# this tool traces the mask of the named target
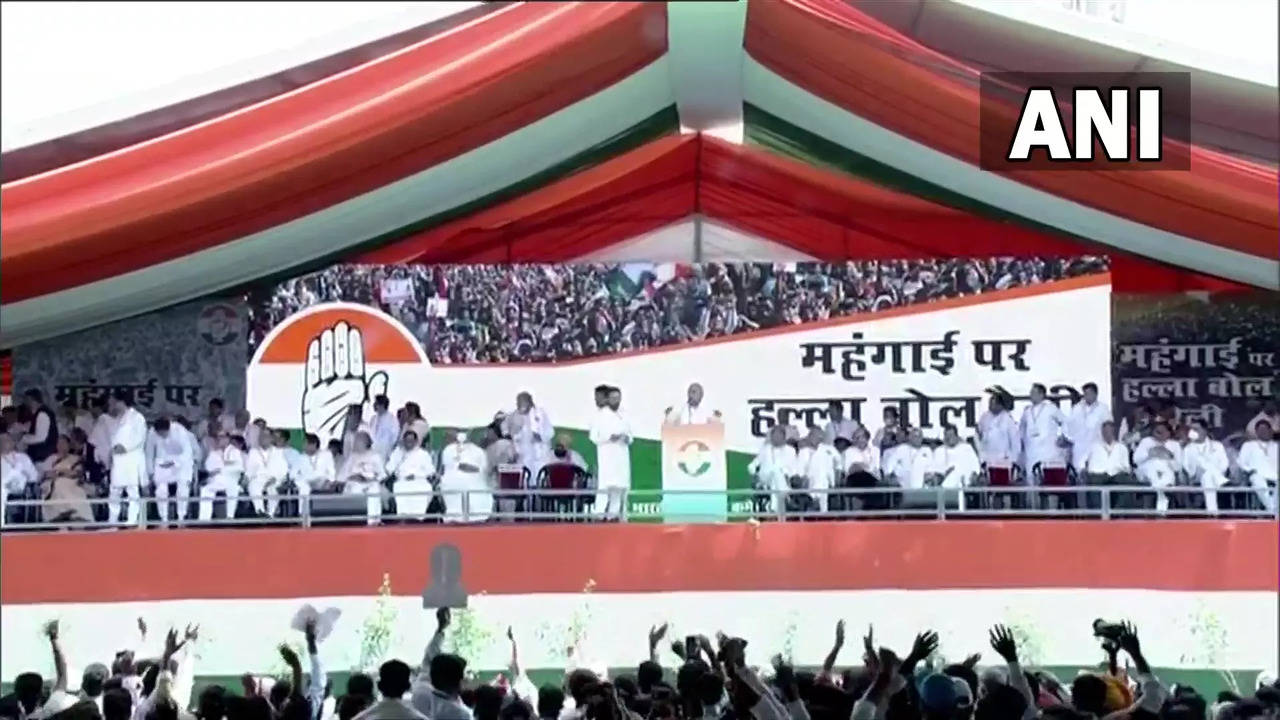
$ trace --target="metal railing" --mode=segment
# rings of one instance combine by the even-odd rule
[[[193,497],[186,501],[186,518],[181,517],[178,500],[141,497],[135,500],[96,498],[70,503],[65,500],[8,500],[2,529],[6,532],[57,530],[229,526],[300,526],[428,522],[465,523],[494,522],[688,522],[765,520],[775,521],[898,518],[949,520],[970,518],[1063,517],[1100,519],[1206,517],[1277,519],[1276,488],[1225,487],[1214,490],[1184,486],[1155,489],[1145,486],[984,487],[958,489],[937,487],[918,489],[892,487],[773,490],[741,489],[711,490],[615,490],[606,513],[596,498],[606,499],[604,491],[571,489],[394,491],[383,488],[380,494],[240,495],[230,509],[222,498],[210,500]],[[73,505],[89,505],[94,521],[47,521],[47,514],[67,511]],[[260,516],[251,511],[254,500],[278,506],[275,516]],[[211,509],[231,516],[197,520],[197,510],[203,503],[213,503]],[[129,501],[138,504],[136,521],[122,520]],[[426,513],[406,513],[399,505],[430,505]],[[1216,499],[1217,511],[1207,508],[1206,494]],[[377,510],[371,516],[367,501],[378,498]],[[112,505],[118,512],[116,519],[107,519]]]

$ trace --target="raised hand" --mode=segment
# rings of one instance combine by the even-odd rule
[[[648,640],[650,648],[656,648],[657,644],[665,637],[669,627],[669,623],[665,622],[660,625],[651,627],[648,634]]]
[[[143,617],[139,616],[136,621],[137,627],[142,637],[145,639],[147,635],[148,631],[148,627]]]
[[[300,660],[297,654],[292,648],[287,645],[282,643],[278,648],[279,653],[286,665],[291,668],[299,668],[301,665]]]
[[[923,659],[933,654],[937,649],[939,645],[939,638],[936,632],[928,630],[917,635],[913,643],[910,655],[917,659]]]
[[[197,641],[199,636],[199,625],[188,624],[185,629],[184,634],[184,642]]]
[[[436,610],[436,615],[438,631],[443,631],[451,624],[451,612],[449,608],[443,608],[443,607]]]
[[[515,640],[512,626],[508,625],[506,632],[506,636],[509,641],[513,643],[515,642]]]
[[[1008,663],[1016,663],[1018,659],[1016,642],[1010,630],[1002,625],[995,625],[990,632],[990,643],[992,648]]]
[[[58,620],[51,620],[46,623],[43,628],[43,634],[52,642],[57,642],[59,639],[59,631],[60,629]]]
[[[971,669],[976,667],[982,656],[980,653],[975,653],[970,655],[964,660],[963,665]]]
[[[874,647],[873,627],[869,624],[867,633],[863,638],[864,655],[863,657],[864,663],[869,669],[874,665],[878,668],[877,653]]]
[[[842,647],[845,641],[845,621],[842,619],[837,622],[835,630],[835,645],[838,647]]]
[[[1117,639],[1118,646],[1131,656],[1136,656],[1141,654],[1141,649],[1136,627],[1128,621],[1122,621],[1121,626],[1122,630]]]
[[[362,332],[340,320],[331,328],[327,328],[309,342],[305,372],[302,405],[302,424],[304,431],[317,434],[322,444],[341,435],[348,408],[353,405],[365,408],[365,417],[369,417],[373,398],[387,391],[387,374],[380,371],[367,377]]]

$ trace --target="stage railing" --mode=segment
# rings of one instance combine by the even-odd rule
[[[615,490],[611,497],[603,490],[454,490],[381,492],[381,512],[371,517],[367,509],[370,496],[363,493],[257,496],[241,494],[227,517],[225,500],[190,498],[186,503],[186,517],[181,517],[179,500],[144,497],[133,500],[88,499],[93,521],[48,519],[85,502],[69,504],[66,500],[8,500],[3,525],[5,532],[137,528],[232,526],[311,526],[362,523],[382,524],[439,521],[450,523],[507,522],[663,522],[849,520],[883,518],[962,520],[966,518],[1066,517],[1108,520],[1130,518],[1188,518],[1277,519],[1276,488],[1226,487],[1208,490],[1199,487],[1097,486],[1031,487],[909,488],[892,487],[785,490],[734,489],[718,490]],[[663,510],[663,498],[723,496],[723,511]],[[277,506],[276,516],[260,516],[251,509],[257,499]],[[212,503],[213,520],[196,519],[201,504]],[[429,513],[405,513],[396,503],[429,507]],[[129,501],[138,504],[136,521],[127,521]],[[118,517],[107,519],[112,505]],[[705,499],[696,506],[707,508]]]

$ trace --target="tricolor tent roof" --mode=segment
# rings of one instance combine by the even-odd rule
[[[895,17],[876,18],[880,4],[831,0],[752,0],[738,3],[508,3],[487,5],[255,81],[5,154],[4,166],[0,344],[12,346],[341,260],[464,262],[561,261],[637,252],[636,240],[692,218],[720,229],[723,256],[749,259],[753,238],[813,259],[1113,253],[1119,289],[1166,290],[1278,285],[1276,169],[1258,141],[1269,130],[1254,121],[1276,107],[1233,81],[1199,72],[1193,79],[1196,97],[1238,97],[1238,114],[1192,118],[1192,171],[989,173],[977,168],[978,71],[1022,62],[1016,54],[1001,59],[957,44],[929,48],[932,37]],[[743,144],[712,136],[741,123]],[[951,39],[978,16],[949,18]],[[986,37],[1011,21],[980,17]]]

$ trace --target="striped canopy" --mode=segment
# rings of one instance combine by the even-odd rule
[[[1234,97],[1236,111],[1219,124],[1192,117],[1192,171],[991,173],[978,169],[978,72],[1018,64],[1018,57],[994,58],[955,38],[989,39],[1000,18],[951,13],[943,44],[881,7],[902,4],[831,0],[753,0],[735,3],[492,3],[250,83],[4,154],[0,346],[9,347],[342,260],[454,262],[561,261],[600,256],[601,250],[694,216],[821,258],[1113,253],[1117,288],[1139,290],[1217,289],[1238,284],[1278,288],[1276,168],[1259,143],[1257,117],[1275,117],[1275,93],[1245,93],[1219,76],[1192,75],[1196,98]],[[741,124],[742,142],[714,137]],[[1054,68],[1074,62],[1058,47]]]

